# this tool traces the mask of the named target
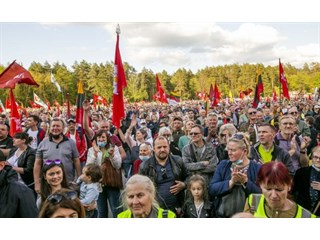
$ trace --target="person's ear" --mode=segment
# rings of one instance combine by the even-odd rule
[[[5,161],[0,161],[0,171],[4,168],[6,164]]]

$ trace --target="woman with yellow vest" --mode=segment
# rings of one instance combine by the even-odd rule
[[[147,177],[142,175],[136,174],[129,179],[123,192],[122,193],[122,204],[124,209],[128,209],[118,214],[118,218],[175,218],[176,216],[174,212],[160,208],[155,198],[156,196],[156,192],[155,187],[152,181]]]
[[[251,212],[255,217],[266,218],[315,218],[316,216],[310,213],[310,212],[294,202],[288,199],[288,195],[291,189],[292,179],[290,174],[287,168],[282,162],[273,161],[262,165],[258,173],[257,182],[260,186],[263,194],[251,194],[248,198],[244,210],[246,212]]]

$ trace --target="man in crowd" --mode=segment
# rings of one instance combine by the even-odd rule
[[[45,131],[41,128],[39,126],[40,119],[39,118],[37,115],[29,115],[26,121],[26,131],[29,135],[29,136],[33,138],[32,142],[30,143],[30,147],[34,149],[37,149],[38,146],[45,136],[46,135]]]

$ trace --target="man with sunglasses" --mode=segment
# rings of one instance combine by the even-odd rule
[[[297,107],[295,106],[294,106],[290,108],[289,107],[288,114],[292,115],[295,119],[297,124],[297,128],[296,133],[297,135],[301,135],[303,137],[309,137],[311,136],[311,132],[309,127],[307,123],[301,119],[300,118],[300,112],[299,112]]]
[[[250,136],[250,142],[251,144],[255,144],[259,140],[257,132],[258,131],[257,126],[257,119],[256,115],[257,111],[255,108],[251,107],[249,107],[247,111],[248,122],[242,122],[239,127],[239,131],[248,133]]]
[[[179,156],[169,154],[170,150],[168,139],[163,136],[158,136],[154,141],[154,155],[147,160],[141,163],[139,170],[139,174],[147,176],[152,180],[156,187],[157,191],[157,200],[159,203],[161,208],[170,210],[174,211],[177,215],[181,214],[181,209],[184,202],[184,196],[185,194],[183,190],[186,188],[186,182],[188,174],[185,166],[182,160]]]
[[[32,190],[25,185],[19,182],[17,173],[12,168],[12,166],[6,164],[6,158],[0,150],[0,218],[37,218],[38,210],[35,203],[36,203],[34,194]]]
[[[191,137],[191,142],[182,149],[182,158],[185,165],[188,171],[190,176],[194,174],[199,174],[203,176],[208,184],[209,184],[217,165],[219,160],[218,160],[215,148],[210,142],[206,142],[203,138],[203,128],[199,125],[194,125],[191,129],[189,134]]]

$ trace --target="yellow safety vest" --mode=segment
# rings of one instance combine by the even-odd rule
[[[158,217],[156,218],[174,218],[176,217],[175,213],[170,210],[165,210],[161,208],[156,209],[158,210]],[[122,212],[117,215],[117,218],[131,218],[132,214],[132,213],[129,209],[127,210],[126,210]]]
[[[263,194],[250,194],[248,198],[248,203],[252,213],[253,213],[254,217],[263,218],[268,218],[268,217],[265,212],[264,201],[265,199]],[[316,216],[297,204],[298,208],[296,215],[295,214],[294,218],[316,218]]]

